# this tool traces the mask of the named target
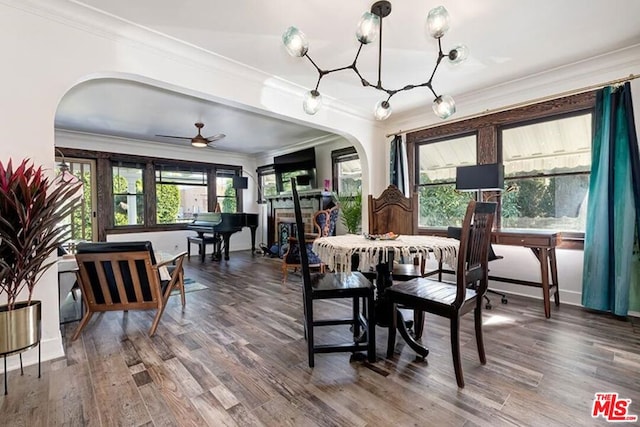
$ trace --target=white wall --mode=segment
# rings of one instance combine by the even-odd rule
[[[298,106],[304,89],[289,86],[278,80],[255,70],[241,68],[236,64],[174,41],[165,39],[144,30],[82,8],[72,3],[29,0],[4,0],[0,5],[0,26],[3,35],[0,39],[0,49],[4,66],[0,68],[0,81],[4,82],[0,118],[0,160],[30,158],[38,164],[52,165],[54,161],[54,118],[59,101],[70,88],[85,80],[102,77],[125,77],[217,101],[289,117],[302,123],[310,120]],[[52,269],[44,275],[36,288],[35,297],[43,301],[43,323],[42,359],[47,360],[63,355],[59,325],[56,271]],[[381,139],[382,129],[347,112],[325,109],[312,118],[316,125],[334,130],[352,141],[359,141],[367,153],[374,142]],[[37,361],[37,350],[25,352],[24,359],[26,365]],[[17,358],[10,358],[9,367],[17,365]],[[133,153],[136,149],[129,147],[125,151]],[[374,154],[367,162],[376,162]]]
[[[381,124],[361,117],[349,111],[325,108],[312,117],[306,116],[300,108],[300,100],[305,90],[253,69],[245,69],[237,64],[79,6],[71,2],[35,0],[3,0],[0,6],[0,49],[3,65],[0,69],[0,79],[3,83],[0,120],[0,160],[28,158],[41,165],[51,165],[54,160],[54,117],[59,101],[70,88],[85,80],[102,77],[117,77],[126,78],[241,107],[265,112],[332,131],[344,137],[356,147],[363,163],[363,194],[378,194],[386,187],[388,180],[388,147],[384,134],[427,124],[433,121],[430,113],[408,117],[397,117],[395,122]],[[584,86],[587,82],[596,83],[640,70],[640,55],[636,48],[619,54],[567,67],[511,84],[490,88],[467,98],[458,98],[458,117],[505,105]],[[43,361],[63,355],[58,320],[57,276],[51,269],[38,284],[35,296],[43,301]],[[567,261],[563,254],[559,273],[564,279],[570,271],[581,270],[576,260]],[[38,352],[30,351],[25,354],[25,363],[34,363]],[[15,358],[10,358],[10,364],[16,365]],[[522,269],[529,265],[522,259]]]

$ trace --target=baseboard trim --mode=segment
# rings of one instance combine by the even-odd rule
[[[62,343],[62,338],[59,332],[58,337],[41,340],[40,344],[41,348],[41,362],[43,362],[59,358],[65,355]],[[38,348],[37,346],[22,353],[23,367],[34,365],[38,363]],[[18,354],[7,356],[7,371],[9,372],[20,368],[20,359]]]

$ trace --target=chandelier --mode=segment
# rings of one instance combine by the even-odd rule
[[[377,1],[372,6],[370,12],[363,13],[356,30],[356,37],[360,43],[353,62],[349,65],[333,69],[325,70],[319,67],[308,54],[309,45],[304,33],[293,26],[289,27],[281,38],[287,51],[292,57],[306,57],[315,68],[318,73],[318,80],[315,89],[309,91],[304,95],[303,108],[306,113],[312,115],[316,113],[322,105],[322,97],[318,88],[323,77],[334,72],[346,70],[352,70],[358,77],[364,87],[371,87],[386,93],[387,97],[376,104],[374,111],[374,117],[378,120],[384,120],[389,117],[392,111],[390,100],[397,93],[423,87],[429,88],[435,99],[432,104],[433,110],[438,117],[446,119],[456,112],[455,103],[452,97],[444,94],[438,95],[433,88],[432,81],[441,62],[445,57],[454,65],[465,60],[468,55],[468,48],[463,45],[456,46],[445,55],[442,50],[441,38],[448,31],[450,18],[448,12],[442,5],[431,10],[427,16],[426,28],[429,35],[437,39],[438,43],[438,57],[434,67],[427,81],[419,84],[410,84],[397,89],[389,89],[383,86],[381,75],[382,53],[382,20],[391,13],[391,3],[387,1]],[[374,41],[378,36],[378,76],[377,83],[373,84],[363,77],[356,64],[363,46]]]

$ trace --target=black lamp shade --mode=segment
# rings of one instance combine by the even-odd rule
[[[231,179],[233,179],[233,184],[232,184],[234,189],[247,189],[248,187],[248,177],[235,176]]]
[[[296,177],[296,181],[297,185],[303,186],[310,185],[311,177],[308,175],[299,175]]]
[[[489,164],[460,167],[456,167],[456,190],[503,190],[504,184],[504,165],[496,163],[494,164]]]

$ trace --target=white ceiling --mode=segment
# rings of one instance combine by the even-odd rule
[[[442,2],[451,15],[451,30],[441,39],[445,51],[462,42],[470,48],[470,59],[458,66],[442,65],[433,81],[434,91],[456,97],[501,83],[515,80],[640,43],[640,0],[449,0]],[[280,0],[237,0],[230,2],[203,0],[185,0],[178,2],[166,0],[85,0],[77,2],[233,60],[310,89],[316,85],[317,73],[306,59],[288,57],[282,45],[281,34],[292,24],[307,34],[310,45],[309,54],[321,68],[329,69],[347,65],[353,60],[358,44],[355,38],[355,27],[362,14],[374,2],[359,0],[316,0],[300,1]],[[196,135],[195,121],[205,122],[204,137],[223,132],[228,136],[217,144],[219,149],[248,153],[259,153],[323,137],[326,132],[239,109],[130,82],[104,80],[84,83],[70,91],[61,102],[56,118],[57,128],[161,141],[155,134]],[[393,11],[383,22],[383,59],[382,80],[385,87],[396,88],[428,80],[436,58],[437,42],[424,34],[424,22],[429,9],[440,4],[414,0],[393,1]],[[351,70],[325,76],[319,88],[321,94],[367,113],[382,96],[378,90],[363,87]],[[432,97],[424,88],[395,95],[391,101],[395,115],[419,108],[430,108]],[[366,45],[357,64],[364,77],[375,83],[377,71],[377,45]]]
[[[202,136],[208,137],[221,133],[227,136],[208,145],[218,150],[250,154],[254,154],[282,149],[283,145],[310,143],[326,138],[327,132],[249,111],[201,99],[136,82],[117,79],[100,79],[86,82],[71,89],[62,100],[56,114],[56,127],[60,129],[176,144],[190,148],[190,140],[159,137],[156,135],[174,135],[182,137],[194,137],[197,133],[195,122],[203,122]]]

